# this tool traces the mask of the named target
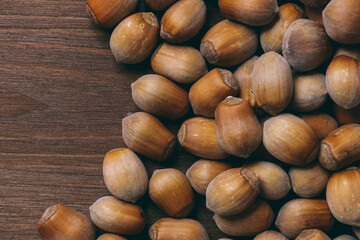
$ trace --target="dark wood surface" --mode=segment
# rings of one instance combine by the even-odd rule
[[[37,240],[41,238],[36,229],[36,223],[46,208],[53,204],[64,203],[87,215],[89,206],[97,199],[105,195],[109,195],[102,178],[102,162],[105,153],[114,148],[125,146],[121,136],[121,120],[127,113],[139,111],[131,99],[130,84],[143,74],[150,73],[149,60],[142,64],[134,66],[128,66],[116,63],[109,48],[109,38],[111,33],[96,26],[88,19],[84,0],[0,0],[0,239]],[[206,228],[212,240],[227,236],[217,229],[212,217],[212,213],[205,208],[204,197],[197,195],[195,209],[190,216],[200,221]],[[157,163],[142,157],[150,177],[155,168],[175,167],[184,172],[197,158],[179,149],[170,163],[166,165]],[[147,227],[142,235],[131,239],[147,239],[147,228],[165,214],[156,208],[147,195],[138,203],[144,208],[147,218]],[[202,32],[221,19],[215,3],[208,2],[208,20]],[[182,120],[175,122],[163,121],[175,134]],[[277,203],[273,203],[275,213],[286,199]],[[190,44],[198,47],[201,33]],[[147,10],[141,2],[137,10]]]

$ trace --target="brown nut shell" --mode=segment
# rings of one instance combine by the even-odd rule
[[[229,154],[244,158],[249,157],[261,143],[262,135],[262,129],[258,120],[251,107],[247,101],[240,98],[228,97],[218,105],[215,112],[215,118],[218,141],[222,149]]]
[[[325,6],[317,7],[311,7],[305,6],[305,10],[306,14],[309,19],[319,23],[323,25],[323,21],[322,12],[324,10]]]
[[[212,211],[222,216],[231,216],[239,213],[245,210],[253,203],[257,196],[260,190],[260,181],[257,175],[253,172],[245,168],[234,168],[225,171],[221,173],[211,181],[207,188],[206,193],[206,207]]]
[[[135,235],[140,233],[144,229],[145,225],[144,213],[141,207],[136,205],[127,203],[119,200],[112,196],[104,196],[95,201],[90,207],[90,215],[92,220],[95,225],[104,230],[108,232],[126,235]]]
[[[203,160],[198,160],[187,170],[186,175],[194,190],[200,194],[205,195],[207,187],[212,180],[218,175],[226,170],[230,169],[231,165],[227,163],[217,161]]]
[[[329,94],[333,101],[338,105],[343,108],[348,109],[354,108],[360,104],[360,61],[354,58],[346,56],[338,56],[334,58],[328,67],[326,73],[326,87]]]
[[[281,233],[288,237],[292,239],[296,238],[303,230],[311,228],[316,228],[320,229],[324,231],[329,231],[332,227],[334,223],[334,220],[326,200],[308,199],[293,199],[285,204],[280,210],[275,223],[276,227],[280,229]]]
[[[360,237],[360,228],[356,227],[352,227],[354,233],[359,239]]]
[[[262,26],[267,24],[271,22],[275,17],[279,10],[278,5],[276,0],[244,0],[240,1],[232,0],[219,0],[219,6],[220,10],[225,17],[229,19],[244,23],[249,25],[258,26]]]
[[[149,230],[149,235],[151,240],[209,240],[208,234],[202,224],[192,219],[180,219],[166,218],[162,218],[152,225]]]
[[[300,2],[302,2],[305,6],[312,7],[320,7],[325,5],[331,0],[300,0]]]
[[[359,9],[360,5],[359,1],[353,0],[331,0],[329,4],[326,7],[323,12],[323,20],[326,32],[333,40],[340,43],[349,44],[353,44],[360,43],[360,29],[359,25],[360,19],[360,13]]]
[[[257,235],[256,236],[253,240],[287,240],[289,239],[282,234],[278,232],[272,230],[268,230],[268,231],[263,232]]]
[[[122,121],[122,136],[125,143],[131,150],[138,153],[155,160],[159,161],[163,161],[167,159],[172,153],[175,147],[176,147],[177,139],[160,121],[151,115],[143,112],[138,112],[125,117]]]
[[[179,142],[181,146],[187,151],[199,157],[209,159],[225,159],[228,155],[220,146],[217,138],[216,131],[216,125],[215,120],[201,117],[195,117],[184,121],[179,130],[178,135]]]
[[[166,9],[173,4],[177,0],[145,0],[146,5],[150,7],[153,10],[157,11],[161,11]]]
[[[320,140],[324,139],[327,136],[333,131],[338,128],[338,124],[336,120],[332,117],[329,115],[325,113],[312,113],[308,114],[300,115],[299,117],[305,121],[312,129],[319,139]]]
[[[319,148],[319,141],[316,135],[308,124],[303,120],[291,114],[283,114],[271,118],[264,123],[263,134],[263,143],[268,152],[279,160],[292,165],[302,166],[312,161],[316,158]]]
[[[336,119],[339,123],[340,124],[356,123],[360,124],[360,105],[359,105],[356,107],[348,110],[340,107],[338,105],[334,103],[333,107],[334,111],[334,114]]]
[[[194,196],[193,191],[189,182],[185,175],[181,172],[175,169],[170,168],[168,169],[155,170],[150,180],[149,185],[149,193],[150,197],[158,207],[162,209],[167,215],[174,217],[186,217],[191,211],[194,205]]]
[[[113,32],[110,39],[110,47],[115,58],[117,62],[121,63],[132,64],[140,63],[151,54],[157,43],[159,30],[158,20],[154,14],[149,12],[148,13],[140,12],[129,16],[122,21],[118,25]]]
[[[301,232],[301,234],[294,240],[331,240],[325,233],[318,229],[307,229]]]
[[[57,204],[49,207],[45,211],[41,218],[37,224],[37,229],[40,234],[44,240],[75,240],[73,239],[82,240],[94,240],[95,236],[95,230],[93,225],[87,217],[81,213],[65,205],[61,204]]]
[[[118,149],[114,149],[108,152],[105,156],[103,164],[103,171],[104,181],[108,189],[113,195],[121,200],[131,202],[135,202],[138,200],[146,193],[148,184],[148,176],[145,168],[142,162],[134,152],[127,148],[122,148]]]
[[[300,19],[293,22],[288,28],[284,36],[283,41],[282,49],[283,55],[293,68],[299,71],[303,72],[312,70],[319,66],[324,62],[330,58],[332,53],[332,45],[329,38],[326,33],[323,25],[314,21],[306,19]]]
[[[186,41],[190,39],[196,35],[200,30],[204,24],[206,19],[206,7],[203,0],[179,0],[168,9],[163,16],[161,22],[161,27],[160,36],[165,40],[172,43],[181,43]]]
[[[290,66],[286,60],[280,55],[275,52],[271,51],[262,55],[256,62],[253,69],[252,88],[257,104],[260,107],[273,116],[278,114],[285,109],[290,102],[293,92],[293,79],[291,70]]]
[[[279,7],[279,14],[272,23],[266,26],[261,30],[260,37],[260,41],[262,48],[265,52],[274,51],[278,53],[282,53],[282,45],[283,37],[287,29],[294,20],[300,19],[305,17],[304,11],[297,5],[292,3],[285,3]]]
[[[132,97],[137,106],[142,110],[151,114],[152,114],[170,119],[177,119],[183,116],[188,112],[189,108],[189,104],[188,95],[186,91],[171,81],[162,76],[155,74],[148,74],[141,77],[131,84],[132,93]]]
[[[255,31],[247,26],[227,20],[223,20],[211,28],[204,36],[201,41],[200,49],[201,53],[206,59],[210,63],[214,65],[223,66],[233,66],[239,64],[244,61],[250,57],[254,54],[256,50],[258,45],[258,41],[257,36]]]
[[[234,236],[250,236],[255,235],[265,230],[270,227],[274,220],[274,213],[270,206],[266,201],[257,200],[243,212],[234,216],[228,217],[224,217],[217,214],[214,215],[213,218],[216,224],[221,231],[229,235]]]
[[[186,84],[192,83],[200,78],[208,72],[207,68],[206,63],[202,56],[198,50],[194,48],[186,46],[180,46],[163,43],[158,48],[154,53],[151,60],[151,65],[154,72],[167,77],[172,80],[179,83]]]
[[[330,176],[329,172],[323,168],[317,163],[311,163],[305,166],[299,167],[290,167],[289,174],[293,191],[299,196],[305,198],[311,198],[315,197],[325,190],[328,180]]]
[[[87,10],[90,17],[95,23],[102,27],[107,28],[111,28],[115,26],[123,19],[129,15],[136,7],[138,0],[106,0],[108,1],[100,0],[87,0]]]
[[[209,72],[193,84],[189,91],[189,99],[193,110],[195,114],[200,115],[207,117],[214,117],[214,113],[216,108],[218,104],[222,101],[228,96],[233,96],[237,95],[238,91],[238,85],[233,75],[230,71],[223,69],[215,68]]]
[[[107,233],[105,234],[104,234],[98,237],[97,240],[127,240],[127,239],[118,235]]]
[[[337,49],[335,53],[333,58],[338,57],[336,56],[342,55],[354,58],[360,60],[360,44],[355,44],[353,45],[340,45]]]
[[[290,184],[290,180],[288,174],[279,166],[273,163],[264,161],[258,161],[254,162],[246,163],[242,166],[254,172],[259,176],[260,182],[260,196],[268,200],[277,200],[285,197],[291,188]]]
[[[319,157],[319,161],[322,166],[327,169],[333,171],[338,170],[355,162],[360,160],[360,124],[347,124],[335,130],[324,139],[321,142]]]
[[[341,235],[337,237],[332,240],[356,240],[358,239],[350,235]]]
[[[331,212],[338,221],[344,224],[356,227],[360,227],[360,210],[359,206],[360,198],[360,169],[356,168],[349,168],[349,169],[338,172],[333,173],[328,182],[326,190],[326,198],[330,208]]]

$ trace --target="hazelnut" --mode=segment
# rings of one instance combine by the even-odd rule
[[[138,153],[155,160],[159,161],[163,161],[167,159],[172,153],[175,147],[176,147],[177,139],[160,121],[151,115],[143,112],[138,112],[130,115],[126,117],[122,120],[122,136],[125,143],[131,150]]]
[[[216,133],[216,125],[215,120],[201,117],[194,117],[196,118],[191,118],[183,122],[179,130],[178,135],[179,142],[182,147],[187,151],[199,157],[207,159],[224,159],[229,155],[220,147]]]
[[[279,160],[292,165],[305,165],[316,158],[319,148],[319,140],[309,125],[302,119],[291,114],[282,114],[278,116],[270,118],[269,120],[265,121],[263,131],[263,143],[268,152]]]
[[[325,113],[312,113],[308,114],[300,115],[299,117],[305,121],[312,129],[319,139],[320,140],[324,139],[327,136],[333,131],[338,128],[338,124],[334,118],[329,115]]]
[[[287,240],[289,239],[280,233],[272,230],[268,230],[268,231],[263,232],[257,235],[256,236],[253,240]]]
[[[293,191],[299,196],[305,198],[311,198],[315,197],[325,190],[328,180],[330,175],[328,171],[323,168],[317,163],[312,163],[306,166],[298,167],[290,167],[289,174],[291,181]]]
[[[142,208],[139,206],[121,201],[112,196],[104,196],[95,201],[90,207],[90,213],[91,219],[95,225],[104,230],[108,232],[126,235],[134,235],[138,234],[143,230],[145,226],[145,222],[144,215]]]
[[[281,167],[273,163],[264,161],[258,161],[254,162],[246,163],[242,166],[257,174],[260,180],[260,196],[268,200],[277,200],[282,198],[286,196],[290,189],[291,189],[289,176],[287,174]]]
[[[143,196],[146,192],[148,184],[148,176],[145,168],[142,162],[134,152],[127,148],[122,148],[118,149],[114,149],[108,152],[104,158],[103,167],[103,171],[104,181],[109,191],[116,197],[122,200],[131,202],[135,202]]]
[[[49,207],[45,211],[41,218],[37,224],[37,229],[40,234],[44,240],[94,240],[95,236],[95,231],[94,227],[91,222],[86,216],[79,212],[69,207],[62,204],[57,204]]]
[[[261,30],[260,37],[260,42],[262,47],[265,52],[274,51],[278,53],[282,53],[282,45],[283,37],[287,29],[293,21],[298,19],[305,18],[305,14],[303,10],[297,5],[292,3],[285,3],[279,7],[279,14],[272,23],[266,26]]]
[[[191,211],[194,205],[194,196],[193,191],[189,182],[184,174],[177,170],[169,168],[170,169],[155,170],[150,180],[149,185],[149,193],[150,197],[158,207],[162,209],[167,215],[174,217],[186,217]]]
[[[233,66],[239,64],[247,59],[253,55],[256,51],[258,45],[258,41],[257,36],[255,31],[247,26],[227,20],[223,20],[211,28],[204,36],[201,41],[200,49],[201,53],[206,59],[210,64],[222,66]]]
[[[287,106],[290,102],[293,92],[293,79],[291,69],[289,64],[282,56],[275,52],[271,51],[262,55],[256,62],[254,66],[253,72],[252,85],[252,90],[256,100],[258,106],[264,109],[268,113],[272,115],[276,115],[283,111]]]
[[[326,75],[326,87],[329,94],[333,101],[338,105],[343,108],[348,109],[354,108],[360,104],[360,60],[350,57],[341,55],[334,58],[327,68]]]
[[[177,0],[145,0],[145,3],[153,10],[157,11],[161,11],[166,9],[173,4]]]
[[[334,110],[334,114],[336,119],[339,123],[340,124],[356,123],[360,124],[360,103],[357,107],[350,109],[344,109],[340,107],[336,104],[333,105]]]
[[[234,168],[225,171],[221,173],[212,180],[208,186],[206,192],[206,207],[212,211],[222,216],[229,216],[237,214],[243,211],[249,207],[254,201],[259,193],[260,187],[260,181],[257,174],[245,168]]]
[[[312,7],[320,7],[325,5],[331,0],[300,0],[300,2],[302,2],[305,6]]]
[[[320,230],[316,229],[307,229],[301,232],[301,234],[294,240],[331,240],[325,233]]]
[[[115,58],[117,62],[122,63],[131,64],[135,64],[141,62],[151,54],[157,43],[159,30],[158,21],[156,17],[153,13],[148,12],[148,13],[141,12],[131,15],[120,22],[113,32],[110,39],[110,47]]]
[[[226,170],[230,169],[231,165],[227,163],[217,161],[203,160],[198,160],[187,170],[186,175],[194,190],[200,194],[205,195],[207,187],[212,180],[218,175]]]
[[[335,53],[333,58],[338,57],[336,56],[342,55],[354,58],[360,60],[360,44],[355,44],[353,45],[340,45],[337,49]]]
[[[266,201],[256,200],[251,206],[241,213],[234,216],[226,217],[215,214],[213,218],[216,224],[221,231],[229,235],[234,236],[250,236],[255,235],[264,231],[270,227],[274,220],[274,212]]]
[[[321,142],[319,157],[319,161],[322,166],[329,170],[333,171],[338,170],[355,162],[360,160],[360,124],[347,124],[335,130],[325,138]]]
[[[355,235],[359,238],[360,238],[360,228],[356,227],[352,227],[352,231],[353,230]]]
[[[107,234],[104,234],[98,237],[97,240],[127,240],[126,238],[113,234],[105,233]]]
[[[207,68],[206,63],[199,51],[192,47],[172,45],[166,43],[162,43],[157,49],[152,56],[151,63],[152,68],[154,72],[169,78],[170,79],[179,83],[186,84],[192,83],[207,73]]]
[[[244,0],[240,1],[232,0],[219,0],[218,4],[221,12],[226,18],[244,23],[250,25],[256,26],[260,26],[268,24],[274,19],[277,14],[279,10],[278,5],[276,0]]]
[[[176,43],[181,43],[186,41],[190,39],[196,35],[200,30],[204,24],[206,19],[206,7],[203,0],[179,0],[168,9],[163,16],[161,22],[161,29],[160,36],[165,40],[169,42]]]
[[[290,64],[293,68],[299,71],[303,72],[312,70],[319,66],[324,62],[330,58],[332,53],[332,45],[329,38],[326,33],[323,25],[314,21],[306,19],[300,19],[293,22],[288,28],[284,36],[283,40],[282,51],[285,58]]]
[[[281,233],[288,237],[292,239],[296,238],[303,230],[311,228],[316,228],[320,229],[324,231],[329,231],[332,227],[334,223],[334,220],[328,206],[326,200],[310,199],[293,199],[282,206],[279,212],[275,223],[276,227],[280,229]]]
[[[305,6],[305,10],[306,14],[309,19],[319,23],[323,25],[323,21],[322,12],[324,9],[326,5],[325,6],[317,7],[311,7]]]
[[[358,240],[356,238],[350,235],[341,235],[337,237],[332,240]]]
[[[188,112],[189,108],[189,104],[188,95],[186,91],[171,81],[162,76],[155,74],[149,74],[141,77],[131,84],[132,93],[132,97],[137,106],[142,110],[149,113],[166,118],[171,119],[177,119],[183,116]]]

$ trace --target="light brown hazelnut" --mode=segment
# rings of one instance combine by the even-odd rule
[[[166,9],[173,4],[177,0],[145,0],[145,3],[153,10],[157,11],[161,11]]]
[[[340,107],[336,104],[334,103],[333,107],[336,120],[341,124],[355,123],[360,124],[360,105],[357,106],[357,107],[350,109],[344,109]]]
[[[272,230],[268,230],[268,231],[263,232],[257,235],[256,236],[253,240],[287,240],[289,239],[282,234],[278,232]]]
[[[260,190],[260,181],[257,175],[253,172],[245,168],[234,168],[225,171],[221,173],[212,180],[208,186],[206,192],[206,207],[212,211],[222,216],[229,216],[237,214],[245,210],[253,203],[257,196]]]
[[[233,66],[239,64],[244,61],[250,57],[254,54],[256,50],[258,45],[258,41],[257,36],[255,31],[247,26],[227,20],[223,20],[211,28],[204,36],[201,41],[200,49],[201,53],[206,59],[210,64],[221,66]]]
[[[131,84],[132,93],[132,97],[137,106],[142,110],[151,114],[152,114],[170,119],[177,119],[183,116],[188,112],[189,108],[189,104],[188,95],[186,91],[171,81],[162,76],[155,74],[149,74],[141,77]]]
[[[61,204],[57,204],[49,207],[45,211],[41,218],[37,224],[37,229],[40,234],[44,240],[94,240],[95,236],[95,230],[93,225],[87,217],[81,213],[65,205]]]
[[[113,32],[110,39],[110,47],[115,58],[117,62],[121,63],[132,64],[140,63],[144,60],[151,54],[157,43],[158,39],[159,28],[158,21],[156,17],[153,13],[148,12],[148,13],[141,12],[131,15],[120,22]]]
[[[154,72],[169,78],[169,79],[179,83],[186,84],[192,83],[200,78],[208,72],[207,68],[206,63],[202,56],[198,50],[194,48],[186,46],[180,46],[163,43],[157,49],[152,56],[151,63],[152,68]]]
[[[218,104],[222,101],[228,96],[233,96],[237,95],[238,91],[238,85],[233,75],[230,71],[223,69],[215,68],[209,72],[193,84],[189,91],[189,97],[192,108],[195,114],[200,115],[207,117],[214,117],[214,113],[216,108]]]
[[[325,233],[318,229],[307,229],[303,231],[300,234],[295,240],[331,240]]]
[[[158,207],[162,209],[167,215],[174,217],[186,217],[191,211],[194,205],[194,196],[193,191],[189,182],[185,175],[181,172],[175,169],[170,168],[168,169],[155,170],[150,180],[149,185],[149,193],[150,197]]]
[[[203,160],[198,160],[187,170],[186,175],[194,190],[200,194],[205,195],[207,187],[212,180],[218,175],[226,170],[230,169],[231,165],[227,163],[217,161]]]
[[[127,239],[118,235],[107,233],[105,234],[104,234],[98,237],[97,240],[127,240]]]
[[[302,2],[305,6],[314,7],[320,7],[325,5],[331,0],[300,0],[300,2]]]
[[[322,12],[324,9],[326,5],[319,7],[311,7],[305,6],[305,10],[306,14],[309,19],[319,23],[323,25],[323,21]]]
[[[356,240],[358,239],[350,235],[341,235],[337,237],[332,240]]]
[[[336,56],[342,55],[354,58],[360,60],[360,44],[355,44],[353,45],[340,45],[337,49],[335,53],[333,58],[338,57]]]
[[[329,115],[325,113],[311,113],[307,114],[301,115],[299,117],[305,121],[312,129],[319,139],[320,140],[324,139],[327,136],[333,131],[338,128],[338,124],[336,120],[332,117]]]
[[[122,200],[130,202],[135,202],[139,199],[146,193],[148,184],[148,176],[145,168],[142,162],[134,152],[127,148],[121,148],[117,149],[114,149],[108,152],[105,157],[103,164],[103,171],[104,181],[109,191],[116,197]]]

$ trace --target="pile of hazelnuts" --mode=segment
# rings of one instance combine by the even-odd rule
[[[101,236],[97,240],[116,240],[127,239],[119,235],[136,235],[142,232],[146,224],[143,209],[135,203],[148,192],[152,201],[170,217],[158,219],[149,229],[148,236],[153,240],[209,240],[207,231],[199,221],[187,218],[194,206],[194,191],[206,197],[206,207],[214,213],[213,219],[220,230],[230,236],[248,236],[258,240],[310,239],[315,240],[330,239],[327,233],[337,221],[353,228],[354,236],[347,235],[337,236],[337,240],[360,238],[360,171],[359,167],[360,150],[360,0],[302,0],[296,3],[286,2],[279,6],[277,0],[219,0],[218,5],[225,19],[212,26],[202,38],[199,49],[181,44],[186,43],[200,32],[206,20],[206,3],[202,0],[145,0],[146,5],[161,16],[161,21],[151,12],[132,13],[138,4],[138,0],[87,0],[87,9],[94,22],[104,28],[114,29],[110,39],[110,47],[116,60],[123,64],[137,64],[145,60],[150,61],[154,74],[144,75],[131,84],[133,100],[142,111],[130,114],[122,120],[122,136],[127,148],[114,149],[106,153],[103,165],[104,182],[113,196],[100,197],[90,208],[91,222],[86,216],[62,204],[54,205],[47,209],[37,225],[38,229],[44,240],[95,240],[94,224],[108,233]],[[154,171],[149,181],[145,167],[137,154],[161,162],[171,159],[178,145],[201,160],[196,161],[185,174],[173,167]],[[155,117],[174,120],[186,117],[191,108],[195,115],[183,122],[176,136]],[[292,190],[298,196],[284,204],[276,214],[269,203],[284,198]],[[329,100],[332,109],[330,114],[318,110]],[[234,167],[226,160],[231,154],[242,167]],[[274,222],[278,231],[267,230]],[[288,172],[279,166],[279,162],[287,166]],[[256,56],[260,45],[264,53]],[[183,85],[189,85],[189,91],[184,90]],[[159,34],[163,42],[158,46]]]

